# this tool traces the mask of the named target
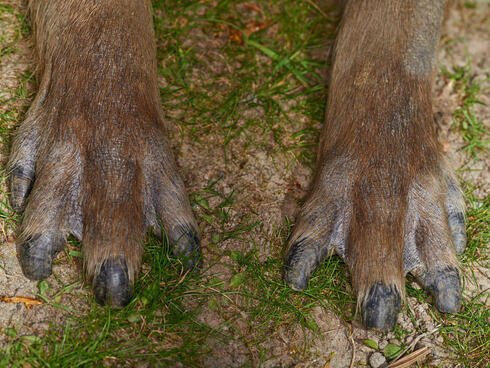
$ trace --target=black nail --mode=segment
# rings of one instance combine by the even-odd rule
[[[187,270],[198,270],[201,266],[202,261],[201,257],[200,240],[198,233],[191,225],[183,225],[174,231],[174,234],[180,234],[169,239],[173,250],[173,254],[181,259],[184,265]]]
[[[56,232],[33,235],[24,242],[18,246],[18,256],[24,275],[31,280],[41,280],[48,277],[52,272],[52,262],[58,252],[63,249],[65,242],[65,237],[59,233]]]
[[[459,311],[461,306],[461,283],[459,273],[457,269],[453,267],[447,267],[442,269],[431,271],[426,274],[421,281],[425,289],[434,297],[436,306],[439,311],[445,313],[455,313]]]
[[[107,305],[116,308],[121,308],[125,306],[130,302],[132,294],[132,288],[130,284],[127,265],[125,259],[121,257],[113,259],[109,259],[103,262],[98,273],[94,278],[93,285],[93,289],[96,302],[101,305]]]
[[[389,331],[393,329],[396,323],[398,314],[401,308],[401,299],[400,295],[394,286],[388,286],[381,282],[377,282],[370,288],[361,306],[361,310],[363,322],[366,328],[371,328],[385,331]]]

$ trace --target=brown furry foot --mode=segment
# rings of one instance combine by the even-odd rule
[[[462,196],[444,161],[433,117],[431,90],[435,66],[435,56],[444,9],[444,1],[350,1],[346,3],[335,44],[325,120],[320,139],[316,175],[311,192],[298,217],[290,242],[286,262],[285,281],[295,289],[305,288],[312,272],[329,253],[336,252],[347,262],[365,327],[389,330],[394,326],[404,295],[404,280],[407,273],[413,274],[424,288],[434,296],[437,308],[444,312],[455,312],[460,306],[461,290],[456,253],[463,251],[466,242]]]
[[[133,152],[128,156],[115,160],[113,155],[118,155],[117,147],[111,147],[110,137],[105,145],[95,149],[99,150],[97,160],[90,154],[83,156],[79,152],[86,152],[88,143],[69,144],[63,143],[50,131],[39,141],[47,141],[46,145],[36,147],[35,152],[30,149],[36,145],[25,141],[23,125],[16,140],[12,156],[10,185],[12,206],[19,211],[26,208],[18,248],[19,260],[26,277],[35,280],[44,279],[52,273],[52,263],[58,252],[63,249],[68,235],[72,234],[83,242],[84,262],[88,279],[93,281],[94,292],[98,303],[120,308],[130,301],[134,279],[138,272],[146,230],[150,227],[157,228],[162,221],[169,241],[174,245],[174,253],[182,257],[186,268],[194,268],[199,262],[200,256],[198,231],[182,183],[176,173],[161,131],[152,132],[155,137],[145,137],[143,153]],[[32,161],[33,156],[37,158],[36,165],[26,166]],[[112,152],[108,156],[103,152]]]
[[[185,268],[193,268],[199,263],[200,255],[198,230],[183,184],[177,172],[169,147],[158,119],[136,118],[121,111],[113,111],[111,116],[106,116],[97,110],[85,112],[84,118],[74,117],[73,110],[78,106],[58,104],[64,99],[52,91],[52,97],[42,106],[53,105],[57,107],[48,109],[39,108],[37,99],[15,138],[10,164],[10,198],[13,208],[19,211],[25,209],[18,246],[19,261],[26,277],[35,280],[44,279],[52,273],[52,263],[57,253],[62,251],[69,233],[82,241],[86,276],[92,283],[97,302],[120,308],[130,301],[134,280],[139,270],[145,235],[148,228],[158,228],[162,223],[175,255],[182,257]],[[110,126],[110,118],[122,122],[115,127]],[[110,128],[106,130],[101,122],[105,121]],[[64,113],[50,113],[64,109]]]
[[[461,285],[456,254],[463,252],[466,242],[464,223],[464,211],[462,197],[454,179],[441,171],[439,175],[425,175],[414,181],[403,203],[395,201],[390,206],[383,202],[383,194],[363,188],[362,192],[356,190],[354,183],[364,182],[349,167],[350,163],[343,168],[344,175],[339,174],[341,166],[327,165],[318,176],[312,192],[301,211],[290,239],[285,265],[284,281],[295,290],[304,290],[312,273],[327,256],[335,252],[343,258],[349,266],[354,287],[357,291],[362,320],[366,327],[390,331],[395,325],[403,297],[403,276],[411,272],[420,284],[434,297],[436,307],[442,312],[453,313],[459,310],[461,303]]]
[[[184,257],[184,267],[193,268],[199,261],[199,238],[196,224],[184,187],[174,162],[169,144],[165,136],[157,84],[155,50],[150,1],[129,1],[123,7],[119,1],[76,1],[56,0],[50,1],[30,0],[28,4],[29,17],[32,22],[38,65],[39,91],[14,140],[9,164],[11,200],[13,208],[24,213],[19,240],[19,257],[24,274],[31,279],[41,279],[51,275],[53,258],[62,249],[69,233],[82,241],[86,276],[93,286],[98,303],[119,307],[129,302],[133,283],[139,271],[145,235],[149,228],[157,229],[162,225],[176,255]]]

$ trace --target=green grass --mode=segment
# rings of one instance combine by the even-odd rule
[[[465,143],[464,149],[468,152],[471,157],[476,158],[478,154],[486,150],[489,142],[488,137],[488,131],[483,123],[474,112],[475,105],[483,103],[477,98],[481,93],[481,81],[476,79],[470,68],[469,64],[463,67],[455,67],[451,70],[442,67],[442,74],[455,83],[455,89],[461,97],[460,106],[453,112],[454,126],[461,131],[461,134]]]
[[[453,350],[458,358],[458,361],[466,367],[484,367],[490,365],[490,327],[488,323],[490,319],[490,311],[486,305],[490,297],[490,290],[482,290],[480,294],[475,295],[470,299],[464,300],[461,312],[453,316],[436,315],[436,320],[442,322],[440,332],[444,336],[446,345]],[[475,113],[475,106],[483,103],[478,99],[482,92],[482,80],[476,78],[468,63],[465,67],[455,67],[450,70],[443,68],[441,73],[454,83],[454,87],[460,97],[460,105],[453,113],[454,127],[460,131],[465,144],[464,149],[472,159],[479,159],[481,155],[488,153],[488,131],[483,123]],[[475,266],[479,266],[486,270],[490,268],[488,249],[490,242],[490,196],[480,197],[474,193],[477,189],[474,184],[464,181],[463,186],[467,207],[466,211],[468,244],[461,260],[466,282],[476,284],[476,278],[473,270]]]
[[[76,285],[66,285],[65,290],[53,290],[45,280],[39,283],[39,298],[54,308],[59,308],[69,312],[65,325],[53,325],[42,338],[25,334],[12,328],[3,329],[9,340],[8,348],[0,354],[0,366],[23,367],[29,364],[34,367],[81,367],[107,365],[130,366],[141,360],[153,365],[170,365],[179,362],[187,367],[199,366],[203,355],[207,353],[209,339],[221,340],[225,343],[235,338],[238,332],[248,339],[255,348],[269,338],[271,331],[281,326],[299,322],[301,326],[315,331],[319,329],[308,312],[315,306],[333,307],[340,315],[348,315],[354,304],[351,294],[347,292],[348,284],[344,269],[339,259],[333,257],[316,273],[309,288],[303,293],[294,292],[280,281],[282,262],[274,257],[261,263],[254,254],[230,253],[235,273],[230,280],[224,281],[215,277],[205,278],[183,272],[179,261],[170,256],[169,248],[153,238],[147,243],[144,261],[145,267],[135,287],[135,296],[130,305],[118,311],[96,305],[90,295],[88,302],[89,309],[80,313],[64,306],[60,301],[60,296]],[[224,317],[220,327],[227,326],[228,334],[221,328],[212,328],[198,320],[198,316],[204,309],[213,310]],[[248,331],[237,330],[233,322],[240,317],[240,313],[230,314],[230,306],[248,315]]]
[[[27,71],[20,75],[19,84],[16,88],[10,91],[5,96],[0,93],[0,150],[7,156],[10,149],[11,138],[13,133],[13,128],[17,123],[23,119],[33,95],[33,86],[35,83],[35,78],[32,72]]]
[[[78,309],[66,302],[81,282],[60,285],[60,280],[49,279],[39,283],[39,299],[65,316],[63,324],[53,324],[43,336],[26,335],[24,331],[6,327],[1,330],[9,341],[5,350],[0,352],[0,367],[59,367],[134,366],[143,360],[153,366],[172,366],[179,363],[186,367],[199,366],[217,343],[227,347],[233,340],[244,346],[259,363],[270,358],[271,352],[259,347],[281,328],[303,328],[317,334],[319,328],[311,314],[312,308],[321,307],[331,310],[347,322],[355,321],[355,301],[345,265],[338,257],[331,257],[315,272],[307,289],[300,293],[292,291],[281,281],[283,248],[292,224],[285,222],[269,238],[271,254],[262,258],[258,250],[265,244],[258,244],[255,235],[264,225],[253,212],[237,215],[242,187],[224,191],[221,177],[211,179],[189,195],[205,240],[208,258],[201,275],[183,273],[180,261],[172,257],[167,244],[151,237],[146,244],[143,269],[135,287],[135,296],[129,307],[116,311],[96,305],[92,296],[81,296],[83,306]],[[245,155],[249,150],[260,149],[289,158],[293,162],[313,166],[318,134],[323,119],[327,89],[323,77],[328,64],[324,57],[327,39],[333,37],[337,18],[331,17],[329,9],[318,10],[310,1],[256,1],[260,11],[243,8],[245,3],[228,0],[215,3],[186,0],[172,2],[153,0],[161,99],[166,118],[179,129],[171,132],[173,139],[190,141],[196,146],[210,144],[221,145],[228,160],[234,160],[232,149],[239,145]],[[468,367],[483,367],[489,354],[488,311],[479,298],[465,301],[463,310],[455,316],[446,316],[434,311],[433,318],[438,323],[446,344],[455,354],[457,361]],[[462,135],[469,155],[478,156],[485,148],[485,130],[473,111],[482,89],[468,68],[456,68],[443,74],[453,80],[462,97],[461,106],[454,114],[455,125]],[[461,259],[466,270],[489,261],[484,247],[489,243],[489,199],[476,197],[473,185],[466,184],[469,245]],[[0,101],[7,108],[0,110],[0,134],[3,149],[8,147],[13,125],[19,123],[32,96],[34,75],[28,72],[19,77],[19,85],[11,94],[11,98]],[[74,267],[80,266],[80,253],[77,242],[72,241],[61,259]],[[5,201],[0,203],[0,220],[11,228],[17,219]],[[6,12],[16,14],[19,23],[18,34],[22,38],[28,30],[23,17],[10,6],[0,5],[0,16]],[[409,286],[407,294],[425,302],[430,300],[424,292]],[[15,51],[15,41],[3,43],[0,37],[0,50],[7,56]],[[208,268],[218,264],[228,276],[207,274]],[[401,342],[408,332],[397,327],[394,334]],[[225,248],[230,241],[240,245],[241,250]],[[201,319],[204,313],[214,320],[212,326]],[[254,24],[259,25],[256,33],[250,30]]]
[[[166,87],[161,88],[164,109],[174,116],[178,114],[180,128],[183,134],[198,142],[201,138],[210,135],[220,137],[226,154],[228,145],[238,139],[251,142],[249,147],[273,146],[274,150],[291,151],[296,158],[312,161],[312,151],[323,114],[326,89],[318,70],[325,67],[326,60],[313,59],[308,56],[310,51],[324,46],[324,34],[332,34],[334,27],[331,20],[321,16],[311,17],[313,9],[308,3],[298,2],[293,3],[277,1],[260,3],[262,14],[245,12],[231,1],[222,1],[215,8],[193,2],[182,2],[179,6],[165,7],[162,2],[157,3],[156,10],[157,15],[166,14],[168,18],[155,18],[157,41],[159,45],[159,73],[165,80]],[[200,45],[199,34],[196,29],[209,34],[216,34],[216,47],[213,52],[206,53],[208,45]],[[291,112],[314,118],[306,127],[291,119],[291,113],[284,111],[284,103],[292,101]],[[271,25],[257,32],[247,35],[247,26],[252,21]],[[280,27],[279,37],[272,37],[267,33],[272,26]],[[233,32],[239,33],[242,43],[232,41],[228,36]],[[184,34],[196,34],[194,43],[185,42]],[[196,16],[196,12],[203,7],[207,10],[204,15]],[[175,19],[185,26],[176,27]]]
[[[464,187],[467,206],[466,210],[468,243],[465,252],[460,258],[465,266],[470,266],[477,262],[490,267],[488,250],[486,246],[490,243],[490,196],[480,197],[474,193],[477,188],[469,182],[465,182]]]
[[[202,354],[205,339],[214,333],[210,328],[196,320],[196,313],[211,284],[205,285],[200,284],[197,275],[183,273],[181,263],[169,256],[168,248],[155,239],[151,239],[147,244],[145,258],[145,267],[135,287],[136,296],[129,306],[119,311],[98,307],[90,297],[89,310],[79,314],[73,311],[64,326],[52,326],[42,339],[22,335],[21,331],[8,330],[11,341],[10,348],[0,354],[0,366],[24,366],[29,363],[34,367],[99,366],[103,363],[111,363],[118,365],[123,362],[129,364],[142,360],[155,364],[178,361],[187,366],[197,366],[198,353]],[[61,307],[60,303],[55,301],[57,291],[50,291],[48,287],[40,287],[40,298],[55,307]],[[194,306],[192,309],[185,305],[185,299],[192,297]],[[224,338],[220,332],[219,338]]]
[[[12,15],[17,18],[17,20],[20,24],[20,26],[15,28],[14,31],[13,38],[10,34],[8,37],[5,33],[0,30],[0,58],[4,57],[8,55],[16,53],[18,51],[17,46],[18,41],[23,37],[29,34],[30,28],[26,19],[25,15],[17,10],[13,6],[6,4],[0,4],[0,25],[4,22],[8,22],[8,17]]]
[[[490,318],[490,310],[486,304],[490,299],[490,290],[486,289],[469,299],[464,300],[463,307],[460,313],[443,318],[440,316],[439,320],[444,322],[440,330],[445,339],[446,344],[456,353],[460,362],[468,367],[484,367],[490,365],[490,326],[488,322]],[[467,248],[461,258],[466,284],[475,282],[474,267],[479,266],[488,271],[490,267],[488,248],[490,241],[490,195],[482,198],[475,195],[475,186],[466,182],[467,218],[467,229],[468,241]]]

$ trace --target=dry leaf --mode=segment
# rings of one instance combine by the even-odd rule
[[[266,22],[250,21],[246,23],[246,28],[245,32],[247,35],[248,36],[252,34],[260,31],[268,27],[269,23]]]
[[[228,31],[228,36],[230,40],[231,41],[239,44],[243,44],[243,41],[242,32],[234,28],[229,28]]]
[[[37,299],[28,297],[16,296],[11,297],[5,296],[0,296],[0,301],[6,303],[23,303],[27,309],[35,305],[39,305],[43,304],[43,302]]]

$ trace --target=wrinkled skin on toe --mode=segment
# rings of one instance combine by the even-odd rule
[[[101,2],[56,0],[52,1],[30,0],[29,13],[33,24],[40,84],[38,93],[15,137],[9,164],[11,203],[15,211],[24,211],[18,244],[19,261],[26,276],[36,281],[51,275],[53,259],[62,250],[69,234],[81,240],[86,276],[91,283],[98,303],[120,308],[130,301],[133,283],[139,271],[145,236],[148,229],[157,229],[162,225],[175,254],[183,257],[185,267],[194,268],[200,260],[199,236],[183,183],[177,171],[165,133],[156,80],[155,49],[149,1],[107,1]]]
[[[336,43],[325,125],[322,132],[315,177],[309,194],[296,220],[286,254],[284,280],[295,290],[304,290],[313,272],[329,254],[336,253],[344,259],[349,269],[362,320],[366,327],[386,331],[394,328],[404,297],[404,277],[410,272],[434,299],[436,307],[442,312],[457,312],[461,304],[461,285],[456,254],[463,251],[466,243],[463,199],[454,176],[444,158],[438,141],[432,112],[431,91],[435,53],[443,11],[443,2],[401,1],[349,2],[346,6]],[[375,23],[370,19],[384,19]]]

